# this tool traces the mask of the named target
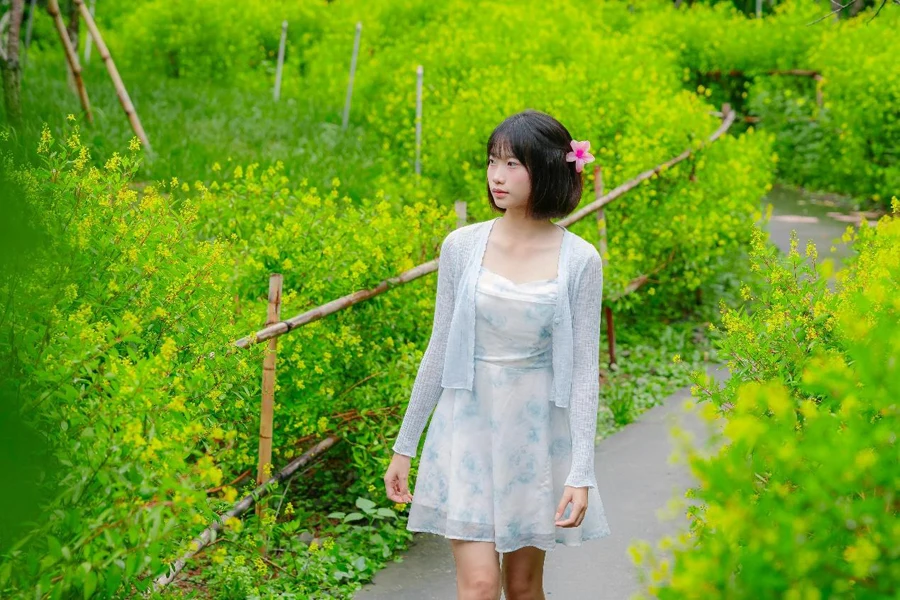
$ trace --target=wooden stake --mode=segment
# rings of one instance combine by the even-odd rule
[[[357,21],[354,44],[352,53],[348,87],[345,102],[342,125],[342,129],[347,130],[349,123],[349,115],[351,103],[353,86],[361,35],[362,23]]]
[[[77,92],[88,122],[93,123],[94,121],[86,89],[82,77],[82,70],[76,53],[61,15],[57,0],[48,0],[48,11],[54,21],[58,33],[64,48],[70,72],[75,82]]]
[[[612,309],[607,304],[604,308],[604,312],[607,328],[607,335],[609,343],[609,351],[610,353],[609,366],[612,367],[616,364],[615,349],[615,333]]]
[[[29,13],[26,28],[25,46],[24,48],[22,66],[24,67],[27,61],[27,53],[30,47],[33,28],[33,20],[36,7],[36,0],[30,0],[29,9]]]
[[[151,146],[137,114],[117,69],[88,8],[82,0],[74,0],[88,28],[90,34],[93,39],[99,53],[105,64],[116,89],[118,97],[135,133],[141,141],[148,153],[152,152]],[[48,0],[55,5],[57,0]]]
[[[454,206],[457,217],[457,223],[456,225],[457,229],[462,227],[466,225],[467,219],[467,204],[465,201],[461,201],[457,200]]]
[[[93,39],[89,32],[88,32],[85,43],[84,58],[85,64],[88,64],[90,59]],[[96,0],[91,0],[90,11],[92,17],[95,17],[96,11],[95,9],[96,5]]]
[[[258,485],[270,478],[265,472],[266,465],[270,465],[272,460],[273,414],[276,357],[277,351],[277,337],[269,340],[264,360],[263,367],[262,390],[257,481]],[[280,314],[283,279],[281,274],[275,273],[270,276],[266,327],[280,321]],[[261,504],[256,509],[261,510]]]
[[[275,85],[273,95],[275,103],[279,100],[280,96],[284,58],[285,54],[287,30],[288,28],[288,21],[284,20],[282,24],[282,29],[277,60]]]
[[[607,228],[605,214],[605,210],[602,205],[597,212],[597,216],[599,235],[599,252],[601,256],[602,264],[605,270],[608,262],[606,258],[607,248]],[[615,363],[615,339],[614,324],[611,307],[606,303],[603,311],[606,319],[608,343],[608,351],[610,358],[610,363],[611,368]],[[602,167],[598,165],[594,168],[595,182],[595,201],[600,200],[603,196],[603,190]]]
[[[423,65],[418,65],[417,70],[416,101],[416,117],[415,121],[416,129],[416,146],[415,173],[418,177],[421,173],[421,145],[422,123],[422,97],[423,75]]]

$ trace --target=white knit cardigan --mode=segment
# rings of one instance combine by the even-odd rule
[[[599,396],[599,333],[603,278],[601,257],[594,245],[562,227],[564,234],[559,256],[557,304],[553,323],[552,342],[553,383],[551,401],[561,408],[567,408],[572,442],[572,463],[565,485],[573,487],[597,487],[594,469],[594,444]],[[488,237],[497,218],[464,226],[449,233],[442,243],[438,263],[437,291],[432,333],[414,382],[409,403],[393,451],[414,458],[425,425],[440,397],[443,388],[472,389],[474,374],[475,287],[481,267]]]

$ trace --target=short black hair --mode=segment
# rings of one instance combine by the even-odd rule
[[[572,137],[567,129],[555,118],[538,110],[528,109],[508,117],[496,127],[490,136],[486,147],[488,161],[491,155],[498,157],[513,156],[524,164],[531,181],[531,193],[527,205],[527,214],[533,219],[542,219],[564,217],[576,209],[580,201],[583,189],[582,175],[575,170],[575,163],[565,161],[566,154],[570,151]],[[506,210],[497,206],[490,191],[490,182],[486,182],[488,200],[494,210],[502,213]]]

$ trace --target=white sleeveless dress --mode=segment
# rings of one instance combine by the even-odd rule
[[[444,388],[432,417],[421,454],[407,525],[409,531],[429,532],[453,539],[495,542],[496,552],[510,552],[529,545],[551,551],[558,543],[578,547],[582,542],[611,534],[597,488],[588,488],[588,510],[579,528],[556,527],[554,517],[571,464],[571,441],[567,409],[558,407],[550,400],[552,379],[551,340],[558,281],[554,279],[516,283],[481,266],[476,288],[475,369],[473,391]],[[569,517],[570,504],[561,518]]]

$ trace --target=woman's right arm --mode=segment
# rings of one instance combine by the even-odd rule
[[[449,329],[455,301],[456,281],[453,250],[455,231],[447,235],[443,241],[438,259],[437,290],[431,337],[423,356],[412,389],[410,399],[393,451],[412,458],[416,456],[418,443],[427,421],[438,401],[442,392],[441,381]]]

